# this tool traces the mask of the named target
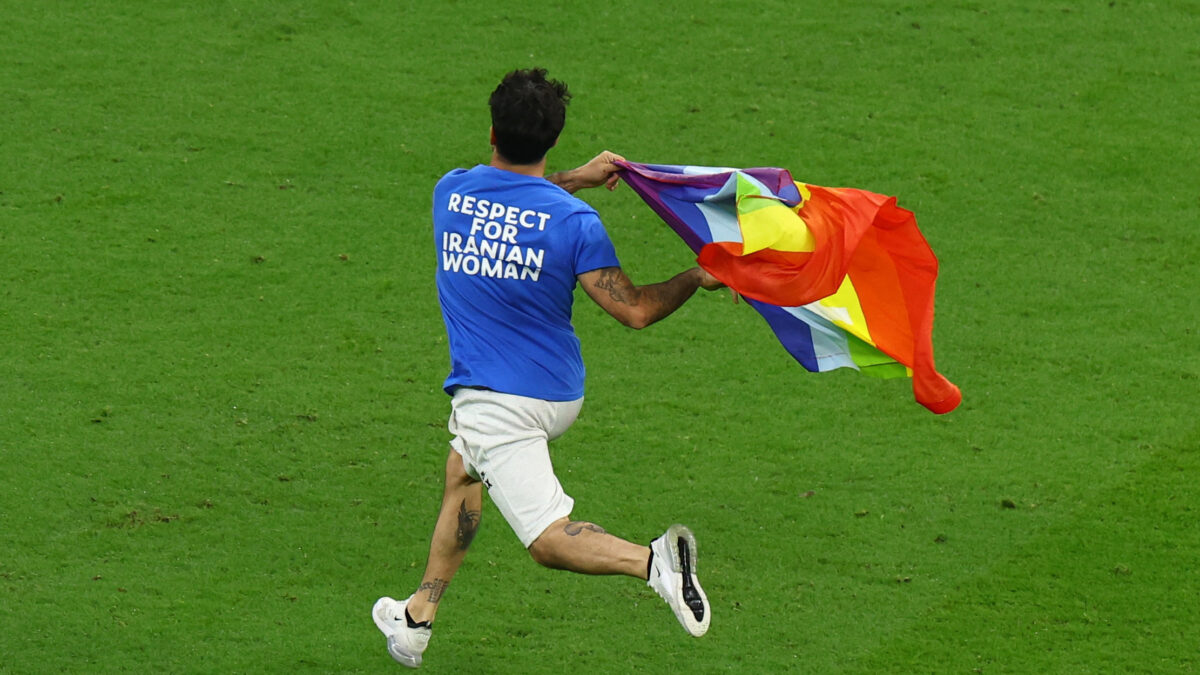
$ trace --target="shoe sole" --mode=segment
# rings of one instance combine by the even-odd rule
[[[690,529],[683,525],[672,525],[664,535],[668,547],[670,569],[681,575],[683,587],[681,593],[690,586],[699,595],[704,607],[704,619],[697,621],[690,608],[685,604],[668,603],[679,621],[692,636],[699,637],[705,634],[709,626],[711,615],[711,609],[706,596],[696,577],[698,567],[697,563],[698,559],[696,541]]]
[[[384,614],[386,606],[389,602],[395,602],[403,607],[404,603],[396,601],[387,597],[383,597],[376,602],[372,610],[372,617],[377,627],[387,637],[387,650],[390,656],[400,664],[410,668],[418,668],[422,662],[422,656],[418,654],[411,654],[400,649],[396,641],[395,633]]]

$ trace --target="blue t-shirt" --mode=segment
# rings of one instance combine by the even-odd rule
[[[583,396],[584,371],[579,342],[570,323],[577,275],[600,268],[619,266],[613,245],[594,209],[547,180],[480,165],[469,170],[455,169],[437,183],[433,196],[433,225],[438,258],[437,290],[449,341],[451,371],[443,386],[448,394],[462,386],[482,387],[506,393],[554,401],[571,401]]]

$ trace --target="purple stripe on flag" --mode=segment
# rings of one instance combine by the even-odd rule
[[[781,168],[760,167],[744,169],[731,169],[727,170],[715,169],[716,173],[706,173],[700,174],[684,173],[685,169],[699,170],[705,167],[689,167],[672,165],[634,164],[626,162],[617,162],[624,170],[623,175],[639,174],[652,183],[656,182],[699,187],[710,193],[723,187],[731,174],[737,172],[752,177],[760,182],[776,196],[793,206],[800,202],[800,194],[789,171]]]
[[[635,171],[627,170],[622,172],[622,178],[676,233],[696,254],[707,243],[711,243],[711,234],[707,225],[707,221],[695,205],[695,201],[701,201],[706,193],[715,192],[723,183],[707,188],[691,185],[673,185],[666,187],[641,175]],[[684,199],[679,196],[684,190],[690,199]],[[662,174],[667,175],[683,176],[679,174]]]

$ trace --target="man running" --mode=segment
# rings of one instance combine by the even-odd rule
[[[374,621],[387,638],[388,653],[405,666],[420,666],[440,601],[458,569],[479,526],[483,487],[537,564],[584,574],[622,574],[642,579],[667,601],[680,623],[693,637],[705,634],[710,622],[710,605],[696,578],[696,542],[689,528],[674,524],[647,547],[616,537],[594,523],[571,520],[573,499],[565,494],[552,466],[547,443],[565,432],[576,419],[583,401],[584,370],[579,343],[571,323],[574,288],[578,282],[593,301],[626,326],[640,330],[671,314],[699,289],[714,290],[722,285],[697,266],[655,285],[635,286],[621,269],[613,246],[594,208],[571,195],[579,189],[604,186],[615,188],[618,155],[606,151],[577,169],[545,176],[547,154],[563,128],[570,95],[565,84],[547,78],[543,68],[509,72],[490,96],[492,156],[489,165],[451,171],[438,182],[433,195],[434,239],[440,255],[436,281],[450,348],[451,371],[443,387],[452,396],[449,429],[453,435],[446,463],[444,494],[421,584],[408,599],[379,598],[372,611]]]

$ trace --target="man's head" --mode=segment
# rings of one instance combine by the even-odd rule
[[[538,163],[555,143],[565,123],[566,106],[571,97],[565,83],[547,79],[545,68],[516,70],[508,73],[490,96],[489,103],[497,152],[509,163],[525,165]]]

